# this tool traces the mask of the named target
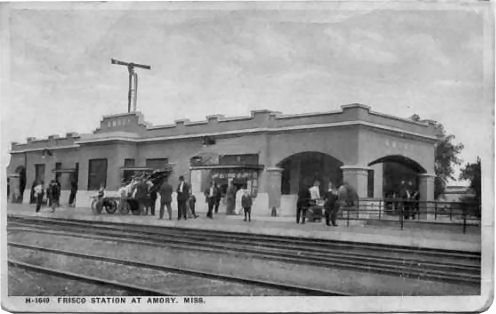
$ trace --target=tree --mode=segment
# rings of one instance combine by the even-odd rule
[[[480,204],[481,198],[481,161],[478,156],[475,163],[467,163],[463,169],[462,168],[459,179],[471,181],[469,187],[474,191],[475,195],[475,201]]]
[[[451,134],[447,135],[443,125],[437,121],[427,120],[421,120],[419,115],[415,114],[409,118],[414,121],[427,122],[431,124],[436,128],[438,139],[435,146],[435,174],[436,176],[434,182],[434,198],[437,199],[444,191],[448,180],[450,179],[455,180],[454,173],[454,166],[462,164],[458,156],[464,147],[462,143],[454,144],[455,136]]]

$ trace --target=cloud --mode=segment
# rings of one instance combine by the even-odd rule
[[[385,64],[390,64],[398,62],[398,58],[391,50],[386,48],[383,44],[384,40],[383,36],[379,34],[360,29],[356,29],[348,32],[329,26],[324,31],[330,41],[330,47],[336,54],[338,58],[350,58],[362,62]]]

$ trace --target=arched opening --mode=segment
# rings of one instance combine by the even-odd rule
[[[387,198],[396,197],[400,195],[402,189],[406,186],[417,191],[419,186],[418,174],[422,173],[426,173],[426,170],[417,162],[407,157],[399,155],[390,155],[378,159],[370,163],[369,166],[373,166],[374,172],[380,172],[373,175],[374,179],[373,181],[382,181],[382,186],[377,186],[377,182],[373,183],[376,188],[380,188],[382,191],[381,196]],[[382,165],[382,169],[376,165]]]
[[[18,166],[15,171],[15,173],[19,174],[19,187],[18,185],[19,191],[19,195],[17,201],[17,202],[22,203],[23,198],[23,194],[26,186],[26,170],[24,166]]]
[[[281,181],[281,195],[297,194],[299,190],[305,187],[310,187],[315,180],[320,181],[322,191],[325,190],[329,182],[331,182],[335,185],[340,185],[342,182],[342,171],[340,167],[343,165],[343,162],[329,155],[318,152],[302,152],[289,156],[276,165],[283,169]]]

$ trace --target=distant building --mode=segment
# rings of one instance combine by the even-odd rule
[[[465,198],[475,197],[475,193],[474,192],[470,187],[466,186],[455,186],[451,185],[453,186],[446,186],[445,191],[439,196],[438,200],[442,201],[451,202],[458,202]]]
[[[211,179],[216,181],[225,189],[229,181],[248,188],[254,197],[254,214],[268,214],[274,205],[283,214],[293,214],[298,190],[307,187],[315,180],[319,180],[323,190],[329,181],[337,185],[345,181],[354,186],[360,197],[380,198],[399,189],[399,182],[405,180],[413,181],[420,194],[421,200],[433,200],[434,182],[434,145],[436,141],[436,130],[431,123],[408,120],[371,111],[370,107],[359,104],[343,105],[339,111],[288,115],[266,110],[252,111],[250,116],[240,117],[208,116],[205,121],[176,120],[172,125],[155,126],[145,123],[141,113],[128,113],[104,116],[100,123],[100,127],[90,134],[69,133],[62,137],[54,135],[44,139],[28,138],[25,144],[12,143],[10,163],[8,167],[10,194],[22,195],[23,202],[29,202],[32,184],[37,180],[48,181],[56,177],[62,185],[62,202],[67,202],[71,179],[78,182],[77,206],[90,205],[90,197],[103,184],[109,192],[116,191],[129,172],[144,167],[156,169],[172,165],[174,172],[170,180],[173,185],[177,184],[177,177],[183,174],[192,185],[192,190],[199,198]]]

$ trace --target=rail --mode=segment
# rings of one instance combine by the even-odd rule
[[[464,282],[471,284],[480,282],[480,255],[473,253],[428,249],[400,247],[395,246],[324,240],[293,238],[204,230],[156,227],[116,223],[99,223],[83,221],[61,221],[57,219],[21,218],[9,217],[9,226],[23,222],[41,228],[36,232],[54,234],[59,231],[65,231],[62,235],[105,240],[116,239],[120,242],[151,246],[169,247],[207,252],[218,252],[231,253],[239,256],[258,257],[270,260],[325,267],[348,269],[406,277],[455,282]]]
[[[338,217],[345,220],[348,227],[351,221],[361,220],[374,221],[390,221],[391,223],[398,224],[402,230],[407,226],[413,223],[420,224],[433,223],[440,224],[444,224],[448,226],[459,226],[464,234],[469,227],[480,226],[481,214],[481,207],[479,203],[461,202],[433,201],[428,201],[408,200],[396,198],[377,199],[367,198],[341,207]]]

